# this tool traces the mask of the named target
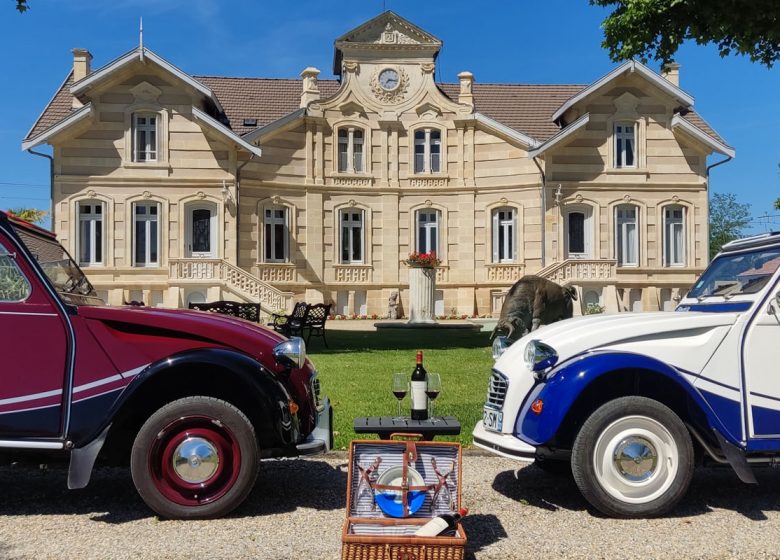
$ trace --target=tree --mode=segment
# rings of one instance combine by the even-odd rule
[[[26,11],[30,8],[27,4],[27,0],[15,0],[16,4],[16,9],[21,13],[27,12]]]
[[[8,209],[8,213],[28,222],[33,223],[41,223],[48,213],[47,211],[30,208],[17,208],[15,209]]]
[[[780,56],[780,0],[590,0],[591,5],[606,7],[615,6],[614,10],[602,23],[605,38],[602,44],[615,62],[637,57],[645,62],[649,56],[662,62],[670,62],[683,42],[690,39],[701,45],[711,43],[716,44],[722,57],[735,53],[749,56],[752,61],[761,63],[771,68]]]
[[[737,202],[735,193],[714,193],[710,202],[710,258],[715,256],[723,245],[742,236],[742,231],[750,222],[750,204]]]

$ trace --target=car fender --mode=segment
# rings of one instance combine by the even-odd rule
[[[567,414],[584,390],[597,379],[608,373],[620,370],[648,371],[666,377],[683,389],[693,403],[706,417],[710,430],[715,429],[729,442],[740,447],[739,442],[732,436],[718,416],[699,392],[678,370],[666,363],[645,355],[627,352],[605,351],[593,351],[573,357],[557,366],[547,374],[546,379],[536,384],[530,392],[522,405],[516,421],[515,434],[523,440],[535,446],[544,445],[556,435]],[[540,399],[543,403],[542,412],[538,415],[531,410],[533,403]]]
[[[135,376],[113,402],[107,412],[101,415],[101,422],[93,427],[81,437],[74,437],[75,447],[83,447],[97,438],[112,423],[127,413],[141,390],[172,371],[184,369],[189,366],[211,366],[224,370],[229,370],[233,376],[229,381],[234,384],[237,378],[242,387],[241,392],[257,403],[256,411],[263,411],[257,416],[262,424],[254,426],[258,435],[275,435],[271,439],[281,446],[293,444],[296,437],[289,408],[290,396],[286,389],[273,373],[252,357],[234,350],[223,348],[202,348],[183,351],[156,361],[148,365]],[[221,379],[215,377],[215,383],[219,383]]]

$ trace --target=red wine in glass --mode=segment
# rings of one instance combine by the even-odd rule
[[[403,400],[407,393],[408,392],[404,390],[402,391],[393,391],[394,396],[400,401]]]

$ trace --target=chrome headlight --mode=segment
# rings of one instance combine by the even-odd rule
[[[288,340],[280,343],[274,347],[272,353],[277,362],[283,363],[287,365],[291,365],[295,368],[301,368],[305,365],[306,356],[305,341],[299,337],[292,337]]]
[[[506,336],[497,336],[494,340],[492,344],[492,356],[494,360],[498,360],[498,358],[509,348],[510,344]]]
[[[535,377],[541,380],[544,376],[544,372],[555,365],[558,359],[558,355],[552,347],[537,340],[532,340],[527,345],[525,349],[525,361],[528,368],[535,372]]]

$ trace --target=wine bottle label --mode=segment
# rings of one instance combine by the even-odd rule
[[[446,520],[441,517],[435,517],[415,532],[415,536],[436,536],[447,530],[450,527]]]
[[[425,392],[427,383],[424,381],[411,381],[411,406],[412,410],[427,410],[427,396]]]

